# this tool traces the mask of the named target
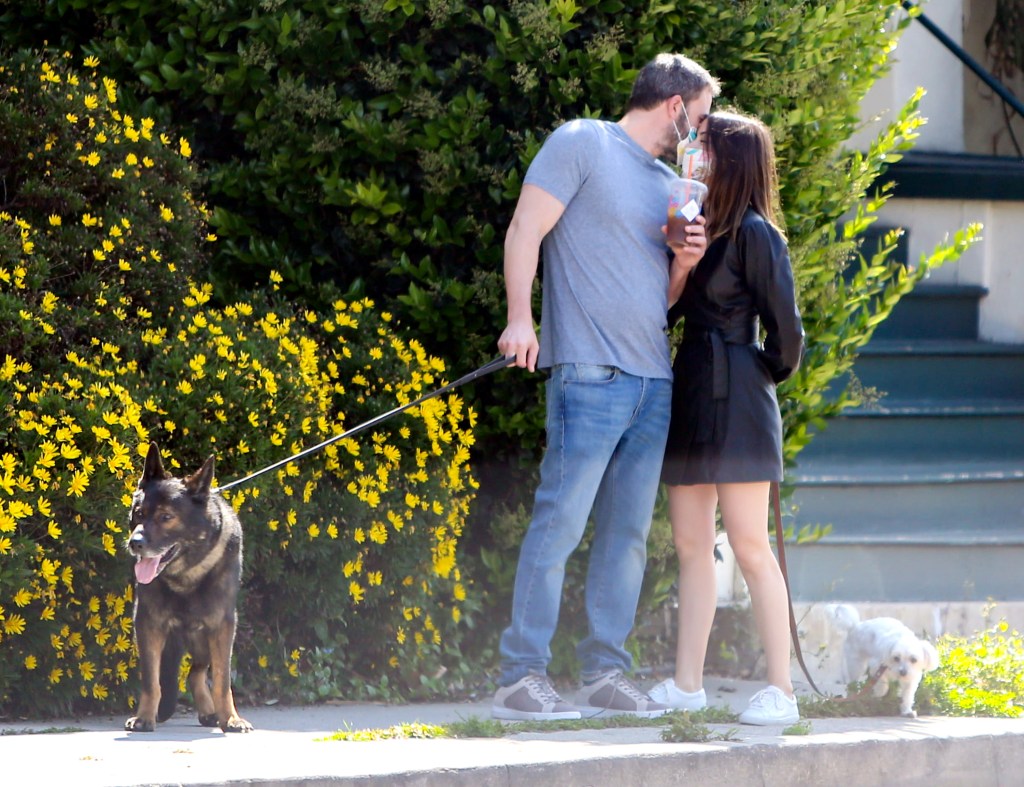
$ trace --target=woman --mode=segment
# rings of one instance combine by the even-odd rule
[[[768,687],[755,694],[739,721],[750,724],[792,723],[800,719],[790,677],[788,598],[783,577],[769,542],[767,525],[770,482],[783,480],[782,425],[775,387],[794,372],[801,358],[803,335],[785,237],[776,224],[777,180],[771,134],[761,120],[731,113],[715,113],[707,118],[702,135],[709,168],[704,212],[709,246],[693,272],[674,268],[669,298],[679,297],[669,313],[670,324],[685,317],[683,338],[675,358],[672,417],[662,479],[668,486],[669,510],[680,569],[676,675],[655,687],[648,696],[676,708],[696,710],[707,705],[701,679],[716,603],[714,552],[716,508],[721,508],[723,526],[746,581],[766,659]],[[759,345],[759,324],[764,333],[763,345]]]

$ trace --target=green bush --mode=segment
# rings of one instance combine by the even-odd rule
[[[1003,619],[996,624],[970,636],[943,635],[936,643],[941,666],[925,675],[919,694],[921,712],[955,716],[1020,717],[1024,711],[1024,637]]]
[[[117,83],[97,73],[98,60],[87,57],[81,74],[60,57],[48,59],[23,51],[4,58],[0,66],[0,137],[7,141],[0,150],[0,166],[5,188],[0,225],[0,258],[5,270],[5,291],[0,297],[0,345],[7,353],[31,355],[35,371],[61,372],[67,351],[90,346],[96,336],[113,336],[147,323],[151,315],[162,313],[186,293],[185,281],[199,269],[205,238],[200,234],[205,208],[193,197],[197,176],[188,163],[189,143],[157,132],[152,117],[130,115],[118,102]],[[25,300],[38,307],[39,317],[28,319],[21,313]]]
[[[7,42],[57,41],[72,50],[99,54],[133,90],[147,113],[184,123],[209,170],[210,222],[224,241],[217,245],[214,268],[220,297],[228,302],[269,270],[280,271],[287,296],[327,306],[339,287],[351,301],[368,293],[390,309],[452,363],[471,368],[491,356],[505,317],[501,274],[502,240],[525,170],[545,136],[568,117],[621,114],[636,70],[660,51],[682,51],[703,63],[723,81],[725,101],[770,123],[778,145],[783,207],[809,341],[804,366],[781,390],[789,461],[827,418],[858,402],[862,392],[847,376],[859,350],[891,309],[932,267],[956,258],[978,235],[973,225],[908,269],[889,259],[897,236],[886,236],[878,249],[860,249],[860,240],[888,196],[882,174],[913,142],[919,123],[915,96],[865,152],[844,150],[866,92],[881,74],[903,28],[899,0],[689,2],[660,4],[622,0],[524,0],[484,5],[448,0],[414,3],[403,0],[268,0],[259,4],[109,0],[100,10],[88,0],[14,0],[0,16],[0,29]],[[479,387],[482,498],[474,513],[473,548],[492,561],[481,575],[508,576],[494,561],[515,556],[491,541],[487,523],[517,509],[533,489],[528,467],[543,446],[543,409],[537,377],[507,375],[499,384]],[[652,599],[676,570],[671,553],[652,555]],[[508,584],[494,583],[484,591],[496,608],[507,609]],[[579,588],[579,573],[571,573],[567,585]]]
[[[899,116],[866,155],[840,150],[858,120],[859,101],[882,72],[903,26],[892,21],[901,8],[899,1],[776,2],[653,4],[620,0],[523,0],[482,6],[451,0],[430,2],[285,0],[255,4],[110,0],[100,14],[89,0],[19,1],[0,17],[8,40],[59,39],[62,45],[100,54],[146,102],[190,126],[197,150],[209,164],[210,221],[223,240],[216,252],[217,280],[227,292],[280,270],[285,292],[308,301],[324,281],[380,299],[430,340],[443,356],[471,368],[491,355],[504,317],[500,246],[526,167],[546,135],[567,117],[620,114],[637,69],[660,50],[684,51],[722,78],[726,101],[765,117],[777,137],[785,212],[810,340],[805,368],[785,389],[790,458],[808,438],[808,426],[852,403],[851,396],[821,394],[846,370],[871,329],[918,277],[900,280],[899,268],[871,250],[860,277],[845,282],[841,275],[884,197],[864,203],[867,190],[912,141],[919,119],[908,111]],[[481,392],[482,436],[489,457],[507,467],[538,453],[544,419],[535,380],[523,377]],[[495,498],[520,499],[489,483]],[[855,215],[837,238],[837,221]]]
[[[202,216],[183,189],[191,177],[185,141],[166,152],[154,125],[137,120],[138,139],[119,139],[103,125],[115,116],[116,90],[90,101],[95,86],[67,64],[18,55],[19,66],[0,71],[0,123],[32,117],[39,130],[5,149],[13,170],[24,160],[42,162],[32,176],[10,177],[0,222],[5,254],[0,269],[0,301],[16,323],[0,344],[0,705],[6,713],[52,714],[130,702],[137,680],[131,637],[131,569],[124,542],[127,508],[148,443],[157,439],[178,475],[193,471],[208,454],[216,454],[218,479],[240,477],[428,393],[444,381],[446,365],[416,341],[404,339],[394,317],[368,299],[336,300],[328,311],[295,310],[271,293],[219,308],[209,303],[213,285],[198,283],[181,270],[205,262],[184,239],[203,236]],[[261,697],[325,696],[383,690],[408,696],[424,693],[447,668],[458,674],[460,637],[473,607],[456,557],[476,483],[468,462],[476,414],[454,393],[429,399],[359,438],[343,437],[313,456],[226,491],[246,527],[246,557],[237,652],[241,693]],[[142,162],[132,191],[117,191],[124,177],[90,159],[89,144],[55,145],[69,127]],[[70,201],[61,207],[33,196],[60,188],[88,193],[97,204]],[[325,655],[340,668],[326,686],[321,679]],[[80,281],[92,276],[98,284],[84,291]],[[147,152],[164,166],[146,166]]]

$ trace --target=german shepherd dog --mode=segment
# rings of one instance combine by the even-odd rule
[[[237,715],[229,679],[236,626],[236,602],[241,580],[242,556],[242,527],[234,510],[220,494],[211,490],[215,459],[211,455],[197,472],[182,480],[165,472],[157,445],[151,442],[130,512],[131,534],[126,547],[136,557],[135,576],[137,581],[133,619],[142,675],[141,695],[136,715],[126,721],[125,730],[149,733],[173,714],[178,698],[178,672],[186,649],[193,658],[188,678],[201,726],[219,726],[224,732],[250,732],[253,726]],[[212,694],[206,678],[212,673]]]

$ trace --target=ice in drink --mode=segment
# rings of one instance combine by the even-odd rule
[[[686,239],[685,228],[694,222],[699,214],[707,191],[706,185],[699,181],[685,178],[680,178],[672,184],[668,206],[667,237],[668,242],[684,243]]]

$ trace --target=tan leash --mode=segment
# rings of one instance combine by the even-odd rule
[[[780,568],[783,576],[786,589],[791,637],[794,650],[797,661],[813,690],[821,696],[826,696],[816,685],[805,663],[798,635],[798,629],[793,606],[784,545],[784,532],[782,524],[780,491],[778,482],[772,482],[770,486],[775,522],[777,551]]]
[[[811,687],[817,694],[837,702],[851,701],[864,695],[874,687],[886,671],[886,665],[881,665],[860,690],[855,694],[842,697],[836,697],[824,694],[816,685],[805,663],[799,639],[797,623],[793,606],[784,545],[784,530],[782,525],[781,506],[781,497],[778,483],[772,481],[771,486],[772,507],[774,511],[777,551],[780,568],[784,578],[787,596],[791,638],[796,658]]]

